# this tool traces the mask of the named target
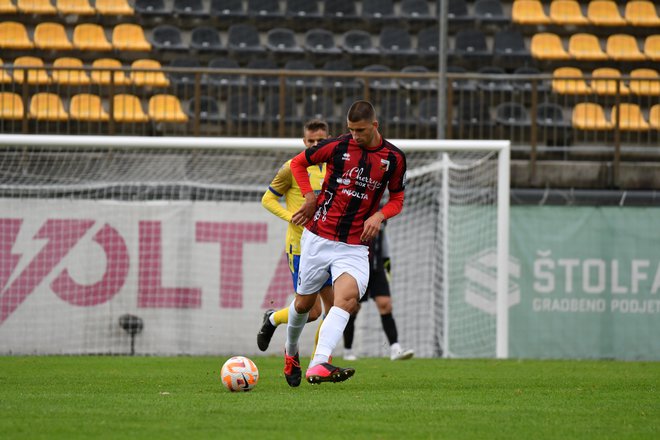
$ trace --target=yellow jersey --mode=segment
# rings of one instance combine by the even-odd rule
[[[289,223],[286,235],[286,250],[289,254],[300,255],[300,243],[303,227],[291,223],[292,215],[299,210],[304,201],[298,184],[292,174],[290,167],[290,159],[280,169],[270,184],[262,199],[262,205],[271,212]],[[326,170],[325,162],[321,164],[313,165],[307,168],[310,183],[317,196],[321,190],[325,176]],[[285,200],[285,208],[278,202],[282,196]]]

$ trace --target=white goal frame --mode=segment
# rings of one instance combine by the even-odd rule
[[[495,152],[498,156],[497,224],[496,303],[496,358],[507,358],[509,354],[509,343],[508,295],[509,277],[508,268],[509,250],[510,142],[506,140],[449,140],[391,139],[392,143],[401,147],[403,151],[413,150],[418,151],[437,152],[445,169],[450,165],[448,155],[441,153],[462,152]],[[45,148],[58,148],[97,147],[117,149],[143,148],[164,149],[170,148],[185,149],[239,149],[251,150],[278,149],[300,151],[301,140],[296,138],[253,138],[219,137],[215,138],[116,136],[63,135],[24,135],[0,134],[0,156],[5,147],[35,146]],[[447,345],[448,332],[445,327],[443,344]],[[443,356],[451,356],[451,353],[444,352]],[[448,225],[438,225],[440,229]],[[442,252],[447,252],[446,244]],[[449,185],[443,185],[446,191]],[[445,315],[445,326],[448,321]],[[445,201],[449,198],[443,197]]]

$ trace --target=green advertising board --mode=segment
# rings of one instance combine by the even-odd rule
[[[660,360],[660,208],[642,207],[525,207],[511,208],[511,227],[510,254],[520,265],[519,278],[512,276],[511,283],[517,283],[520,291],[519,301],[510,307],[510,356],[527,358],[603,358]]]

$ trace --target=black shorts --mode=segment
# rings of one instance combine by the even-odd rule
[[[387,274],[384,268],[373,270],[370,271],[370,276],[369,281],[366,292],[361,299],[360,302],[366,302],[369,297],[373,299],[378,296],[391,296],[390,292],[390,288],[388,279]]]

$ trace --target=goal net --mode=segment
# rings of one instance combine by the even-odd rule
[[[265,310],[289,305],[293,287],[284,252],[285,223],[262,208],[260,199],[279,167],[301,149],[300,139],[230,138],[200,138],[0,135],[0,354],[192,354],[257,355],[256,336]],[[393,140],[408,156],[408,183],[404,212],[390,221],[387,228],[391,251],[393,306],[401,345],[415,349],[418,356],[506,356],[507,302],[512,293],[507,281],[508,225],[508,143],[500,141],[449,141]],[[375,304],[367,302],[357,318],[354,348],[361,356],[383,356],[389,352]],[[317,324],[309,324],[302,335],[301,355],[310,355]],[[284,343],[285,329],[277,330],[268,353],[279,353]]]

